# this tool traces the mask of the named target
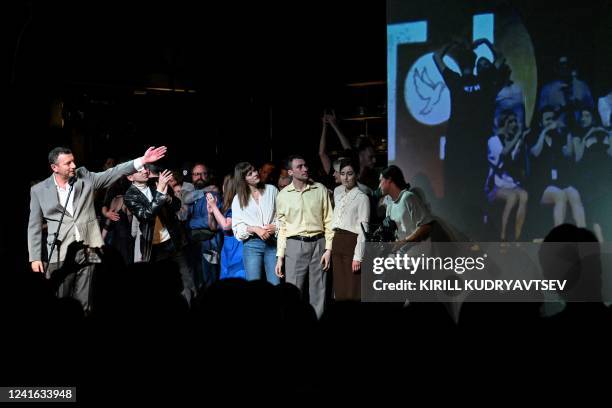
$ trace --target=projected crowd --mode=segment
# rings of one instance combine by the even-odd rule
[[[526,220],[532,226],[543,220],[541,229],[534,227],[542,237],[546,231],[565,222],[592,229],[600,241],[609,240],[612,226],[608,209],[612,207],[612,146],[610,142],[610,121],[612,106],[612,92],[600,96],[596,101],[588,85],[567,56],[559,56],[554,69],[556,78],[540,87],[536,110],[530,123],[526,123],[525,98],[522,88],[512,80],[512,70],[501,53],[488,40],[482,39],[470,44],[458,41],[447,44],[434,54],[434,60],[449,90],[451,98],[451,111],[446,133],[446,155],[444,163],[445,196],[460,208],[461,220],[456,220],[458,228],[473,238],[483,237],[482,223],[497,226],[497,239],[503,241],[522,240]],[[486,43],[494,57],[494,62],[475,55],[474,48]],[[445,62],[444,56],[452,56],[460,72],[450,69]],[[532,217],[527,217],[528,209],[535,212]],[[541,204],[536,207],[528,202]]]

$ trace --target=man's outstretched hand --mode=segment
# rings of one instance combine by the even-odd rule
[[[163,146],[159,147],[150,147],[145,153],[142,158],[143,164],[153,163],[159,160],[165,156],[167,150],[167,146]]]

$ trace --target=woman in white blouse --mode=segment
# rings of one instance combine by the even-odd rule
[[[359,300],[361,295],[360,284],[360,274],[365,245],[365,238],[361,225],[367,230],[370,212],[370,203],[368,197],[357,186],[357,176],[359,172],[359,166],[356,162],[349,159],[343,159],[340,164],[340,176],[342,184],[334,190],[334,198],[335,206],[332,225],[334,232],[332,256],[333,274],[333,285],[336,300]]]
[[[275,285],[279,283],[279,277],[275,274],[276,256],[276,243],[275,236],[276,228],[274,224],[275,214],[275,202],[278,189],[271,185],[262,183],[256,168],[247,162],[242,162],[236,165],[234,172],[237,191],[232,203],[232,227],[235,237],[243,243],[243,259],[247,280],[255,280],[262,279],[264,271],[266,280]]]

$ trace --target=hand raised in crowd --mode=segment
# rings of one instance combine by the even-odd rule
[[[109,210],[103,215],[111,221],[119,221],[120,217],[120,216],[116,211],[112,210]]]
[[[143,164],[153,163],[159,160],[164,157],[167,151],[167,147],[165,146],[157,147],[156,149],[154,146],[147,149],[147,150],[143,156],[142,159]]]
[[[215,205],[210,203],[210,202],[207,201],[207,213],[209,214],[213,214],[214,212]]]
[[[331,114],[327,114],[325,115],[326,117],[327,123],[331,124],[335,124],[336,122],[336,117],[335,110],[334,112],[333,109]]]
[[[217,207],[217,200],[215,196],[211,193],[210,192],[206,194],[207,206],[208,213],[213,213],[215,207]]]
[[[336,114],[335,110],[332,109],[331,112],[332,113],[328,115],[330,120],[331,121],[336,122]]]
[[[524,139],[531,133],[531,129],[530,128],[526,128],[526,129],[522,131],[521,137]]]
[[[167,194],[168,187],[168,183],[172,176],[172,172],[169,170],[164,170],[159,176],[159,178],[157,186],[157,191],[163,194]]]
[[[217,200],[216,196],[209,192],[206,195],[207,204],[210,204],[214,206],[217,206]]]

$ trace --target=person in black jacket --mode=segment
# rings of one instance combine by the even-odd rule
[[[196,293],[196,289],[192,277],[183,249],[186,244],[185,236],[177,217],[176,212],[181,208],[181,202],[169,187],[168,182],[172,175],[171,171],[167,170],[160,173],[157,183],[148,183],[150,179],[150,170],[146,168],[128,177],[132,184],[125,194],[124,199],[125,204],[132,214],[138,219],[141,234],[140,247],[143,262],[157,262],[167,260],[176,264],[180,272],[183,285],[183,295],[189,304]]]

